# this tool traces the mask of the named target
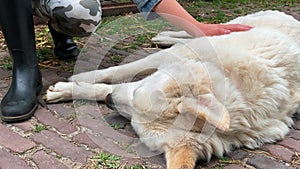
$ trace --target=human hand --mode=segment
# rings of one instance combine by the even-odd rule
[[[249,30],[253,28],[250,26],[239,24],[207,24],[199,23],[198,27],[199,31],[188,32],[194,37],[207,36],[213,36],[218,35],[229,34],[232,32],[248,31]]]

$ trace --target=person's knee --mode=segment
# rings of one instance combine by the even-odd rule
[[[61,32],[67,34],[71,36],[88,36],[94,31],[101,21],[101,6],[99,0],[67,0],[67,4],[66,1],[62,6],[56,5],[53,4],[52,9],[52,23],[53,27],[57,29]]]

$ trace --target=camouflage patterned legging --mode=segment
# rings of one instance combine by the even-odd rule
[[[87,36],[91,34],[97,27],[101,20],[101,13],[102,15],[100,0],[33,0],[33,10],[35,15],[42,18],[49,20],[53,28],[62,33],[72,36]]]

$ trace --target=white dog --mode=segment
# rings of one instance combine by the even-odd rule
[[[292,17],[277,11],[264,11],[235,19],[230,22],[254,26],[250,31],[233,33],[228,35],[190,39],[181,38],[182,34],[189,37],[186,33],[164,33],[159,35],[158,41],[163,43],[167,41],[172,43],[179,42],[170,48],[153,54],[143,59],[124,65],[79,74],[71,77],[69,82],[60,82],[49,88],[46,96],[47,102],[55,102],[75,99],[90,99],[105,100],[110,107],[117,110],[120,114],[130,119],[133,127],[142,141],[152,150],[159,150],[165,153],[168,169],[193,168],[197,159],[210,159],[212,155],[220,156],[231,151],[233,147],[245,146],[249,148],[255,148],[260,146],[264,143],[268,143],[283,139],[293,124],[292,116],[297,110],[300,100],[300,23]],[[115,80],[122,81],[137,74],[138,71],[147,76],[141,80],[135,82],[115,84],[103,84]]]

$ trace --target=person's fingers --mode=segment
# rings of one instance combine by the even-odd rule
[[[219,35],[230,34],[232,31],[231,30],[217,27],[214,28],[206,29],[206,31],[204,32],[206,36],[215,36]]]
[[[221,27],[220,27],[216,24],[201,24],[201,26],[199,27],[201,31],[202,37],[203,35],[207,36],[211,36],[220,35],[226,34],[226,30],[229,33],[232,31],[224,29]],[[195,37],[197,37],[196,35]]]
[[[253,28],[253,27],[245,25],[237,24],[223,24],[225,25],[220,24],[219,26],[220,26],[224,29],[230,30],[230,31],[234,32],[243,31],[247,31]]]
[[[227,29],[220,29],[216,30],[212,31],[214,32],[210,32],[210,36],[219,35],[229,34],[233,31],[231,31]]]
[[[219,35],[230,34],[232,32],[247,31],[251,29],[252,27],[250,26],[238,24],[202,24],[200,28],[202,33],[200,34],[204,34],[206,36],[215,36]],[[198,37],[198,35],[193,35],[194,37]]]

